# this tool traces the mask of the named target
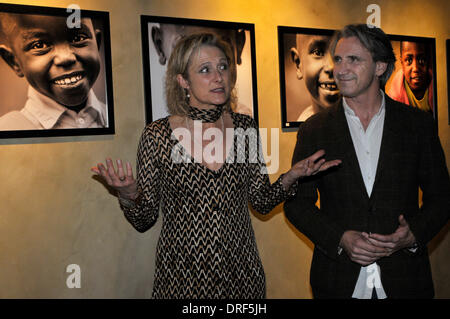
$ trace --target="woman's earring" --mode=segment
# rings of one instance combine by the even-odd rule
[[[191,98],[190,97],[189,91],[186,89],[185,90],[185,94],[187,99]]]

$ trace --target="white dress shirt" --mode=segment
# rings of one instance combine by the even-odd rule
[[[379,111],[373,117],[365,131],[359,119],[343,98],[343,103],[344,111],[347,121],[361,172],[368,195],[371,196],[374,181],[379,157],[381,143],[385,116],[385,98],[384,93],[380,90],[382,97],[382,102]],[[352,297],[360,299],[371,299],[373,287],[376,289],[377,297],[381,299],[387,298],[381,282],[381,273],[380,268],[376,262],[370,265],[361,267],[360,272]]]
[[[314,109],[312,105],[311,105],[306,108],[302,112],[299,116],[297,120],[297,121],[301,121],[301,122],[305,121],[310,117],[315,114],[315,113]]]
[[[106,109],[106,105],[98,100],[92,89],[89,92],[85,107],[77,113],[69,109],[50,98],[40,93],[31,86],[29,86],[28,93],[28,98],[23,108],[19,111],[13,111],[0,118],[0,130],[17,130],[52,129],[75,128],[100,128],[108,126],[108,121]]]

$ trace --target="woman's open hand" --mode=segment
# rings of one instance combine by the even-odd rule
[[[335,160],[327,161],[323,158],[319,160],[317,160],[325,155],[325,150],[320,150],[312,155],[296,163],[291,169],[294,173],[297,178],[300,178],[316,174],[319,172],[323,171],[340,164],[342,160]]]
[[[118,192],[120,197],[127,199],[133,200],[138,196],[136,181],[133,176],[132,167],[128,161],[126,165],[125,169],[122,162],[119,158],[116,162],[117,164],[117,171],[115,168],[113,162],[111,158],[106,158],[106,166],[102,163],[97,164],[97,166],[91,168],[91,171],[98,175],[102,177],[107,184]]]
[[[341,160],[335,160],[327,161],[322,157],[326,154],[324,150],[319,150],[312,155],[298,162],[285,174],[283,182],[285,189],[287,189],[299,178],[310,176],[326,170],[332,167],[339,165],[341,162]]]

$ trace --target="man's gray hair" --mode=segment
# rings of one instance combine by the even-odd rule
[[[395,62],[396,60],[392,45],[386,34],[379,28],[365,24],[353,24],[346,26],[341,30],[335,32],[333,39],[330,45],[330,51],[333,57],[334,55],[337,42],[342,38],[356,37],[369,52],[370,52],[374,62],[383,62],[387,63],[387,69],[380,77],[380,87],[384,90],[385,85],[395,68]]]

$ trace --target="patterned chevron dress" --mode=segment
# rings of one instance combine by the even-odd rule
[[[265,276],[257,248],[248,208],[248,202],[259,213],[267,213],[279,203],[295,193],[297,187],[293,185],[287,193],[282,186],[281,177],[271,185],[266,171],[265,164],[254,160],[256,155],[252,153],[247,139],[243,142],[235,132],[233,150],[229,153],[225,163],[219,170],[215,171],[209,169],[200,163],[194,163],[189,154],[185,154],[184,162],[178,164],[171,156],[173,150],[178,141],[170,136],[172,131],[167,117],[148,124],[143,133],[139,144],[137,164],[137,181],[141,196],[137,204],[132,208],[121,205],[127,219],[139,232],[144,232],[155,224],[161,206],[163,221],[161,233],[157,245],[156,268],[152,298],[265,298]],[[254,120],[247,116],[231,112],[234,128],[257,129]],[[243,152],[246,154],[244,163],[238,163],[237,156]],[[191,159],[191,163],[184,163]]]

